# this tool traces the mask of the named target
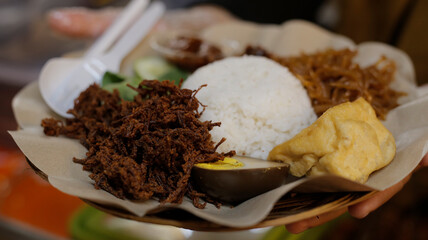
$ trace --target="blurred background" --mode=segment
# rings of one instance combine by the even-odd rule
[[[290,235],[281,227],[231,233],[200,233],[181,229],[138,223],[112,217],[87,206],[81,200],[61,193],[35,175],[6,131],[18,128],[11,109],[11,100],[16,93],[27,84],[37,80],[41,67],[50,58],[87,48],[101,32],[91,32],[79,35],[58,30],[47,17],[52,10],[68,7],[85,7],[91,10],[103,12],[100,18],[113,19],[128,0],[65,0],[61,1],[47,0],[0,0],[0,199],[0,239],[212,239],[389,239],[428,239],[428,169],[424,169],[416,173],[402,191],[386,204],[363,220],[357,220],[345,215],[330,223],[298,235]],[[411,58],[415,67],[418,84],[428,83],[428,37],[426,29],[428,22],[428,1],[422,0],[337,0],[317,1],[313,0],[285,1],[265,0],[261,1],[225,0],[214,1],[164,0],[170,9],[187,8],[200,4],[214,3],[227,9],[232,15],[242,19],[265,23],[281,23],[287,20],[296,18],[309,20],[335,32],[348,36],[357,43],[365,41],[381,41],[395,46],[405,51]],[[110,22],[104,21],[103,25],[98,26],[101,30]]]

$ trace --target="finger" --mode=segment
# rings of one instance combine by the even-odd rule
[[[402,189],[405,184],[410,179],[411,175],[408,175],[408,176],[398,183],[387,189],[383,191],[377,193],[372,197],[355,205],[349,207],[349,212],[353,217],[360,218],[360,219],[366,217],[369,213],[373,211],[382,205],[396,194],[396,193]]]
[[[428,152],[422,159],[419,165],[425,167],[427,167],[428,165]]]
[[[295,234],[300,233],[310,228],[318,226],[338,217],[339,216],[346,212],[347,208],[345,208],[334,211],[325,213],[315,217],[309,218],[304,220],[289,224],[286,225],[287,230],[292,233]]]
[[[427,167],[428,165],[428,152],[421,160],[417,166],[413,171],[414,172],[415,172],[424,167]]]

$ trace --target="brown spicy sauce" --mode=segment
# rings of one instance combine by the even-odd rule
[[[167,42],[166,47],[177,52],[175,53],[177,54],[165,56],[172,62],[179,67],[188,70],[193,71],[200,67],[212,62],[224,58],[221,49],[214,45],[208,43],[199,38],[186,36],[179,36],[171,39]]]

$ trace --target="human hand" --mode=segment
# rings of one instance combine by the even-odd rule
[[[300,221],[286,225],[287,230],[292,233],[296,234],[304,231],[310,228],[318,226],[330,221],[338,217],[344,213],[348,211],[350,215],[356,218],[360,219],[366,217],[367,215],[381,206],[390,199],[403,188],[403,186],[410,180],[412,173],[405,178],[401,181],[389,188],[383,191],[375,193],[372,197],[368,199],[354,205],[345,208],[330,212],[325,213],[315,217],[310,218]],[[415,171],[420,168],[428,166],[428,152],[423,158],[418,166]]]

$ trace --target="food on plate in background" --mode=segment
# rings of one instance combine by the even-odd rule
[[[372,107],[362,97],[353,102],[343,103],[329,109],[310,126],[302,131],[291,139],[275,147],[269,154],[268,160],[278,160],[290,164],[290,173],[295,176],[300,177],[305,175],[314,176],[328,173],[341,176],[354,181],[362,183],[366,182],[370,174],[379,169],[384,167],[391,162],[395,155],[395,142],[391,133],[385,128],[377,117]]]
[[[222,51],[219,47],[204,40],[192,34],[173,34],[170,33],[166,34],[158,34],[152,39],[151,44],[152,48],[159,52],[163,57],[175,65],[186,70],[193,71],[198,68],[220,59],[224,58]]]
[[[301,54],[300,56],[288,57],[277,56],[260,47],[248,46],[244,54],[265,56],[274,60],[286,67],[301,81],[308,93],[315,111],[319,116],[332,106],[349,101],[353,101],[360,97],[362,97],[370,103],[375,110],[377,115],[381,119],[385,119],[388,112],[392,109],[398,106],[397,100],[406,94],[394,90],[389,86],[393,80],[396,69],[394,61],[385,57],[381,57],[375,64],[363,67],[353,61],[353,58],[357,55],[357,51],[348,49],[336,50],[330,49],[312,54]]]
[[[62,8],[51,10],[47,16],[47,21],[51,29],[60,34],[71,37],[80,38],[95,38],[101,35],[112,23],[121,12],[121,8],[104,8],[97,10],[75,7],[69,8]],[[156,25],[154,31],[166,31],[182,29],[197,32],[212,25],[236,20],[226,9],[216,6],[206,6],[197,6],[187,9],[183,9],[169,10]]]
[[[115,8],[104,8],[101,10],[91,10],[87,8],[81,7],[73,7],[71,8],[56,9],[50,11],[47,16],[47,21],[51,29],[64,35],[77,38],[95,38],[99,36],[107,29],[120,13],[121,9]]]
[[[138,92],[133,101],[121,100],[117,91],[110,93],[93,84],[79,96],[75,103],[74,108],[68,111],[75,117],[64,122],[53,118],[45,119],[41,122],[46,135],[53,136],[64,135],[68,137],[78,139],[88,150],[86,158],[73,160],[83,165],[83,169],[91,172],[90,176],[95,182],[95,187],[106,191],[119,198],[134,200],[156,199],[163,203],[181,203],[185,195],[191,198],[196,207],[203,208],[207,202],[199,203],[201,198],[206,201],[213,202],[208,196],[195,190],[189,180],[193,165],[197,163],[210,162],[220,160],[227,156],[233,156],[235,152],[229,150],[225,153],[216,152],[218,146],[224,142],[224,137],[216,143],[212,141],[209,131],[221,124],[219,122],[203,121],[199,119],[201,113],[199,109],[200,103],[195,96],[198,90],[181,89],[169,81],[145,80],[134,90]]]
[[[229,149],[234,149],[238,154],[252,157],[266,159],[269,152],[273,147],[292,137],[316,120],[316,116],[311,106],[309,98],[300,81],[295,77],[284,67],[264,57],[249,56],[231,57],[210,64],[198,69],[183,84],[183,88],[195,89],[207,83],[207,87],[201,89],[198,94],[198,98],[201,103],[207,106],[200,120],[205,121],[221,121],[221,126],[210,131],[215,142],[224,137],[228,140],[217,148],[220,152]]]

